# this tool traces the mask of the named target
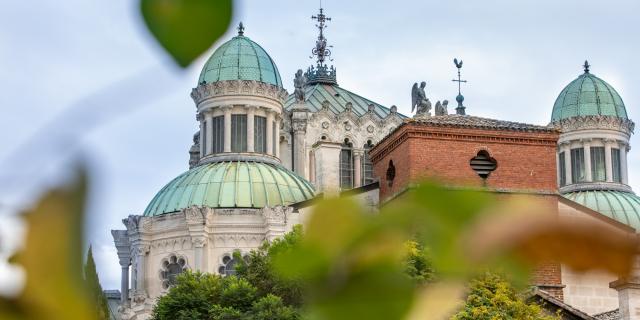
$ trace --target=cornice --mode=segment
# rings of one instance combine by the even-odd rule
[[[254,80],[228,80],[226,81],[220,81],[206,84],[202,84],[197,87],[192,89],[191,96],[195,103],[198,105],[205,100],[216,97],[231,96],[256,96],[275,100],[283,105],[288,95],[287,91],[284,88]]]
[[[593,115],[581,116],[568,118],[553,122],[550,125],[555,127],[563,133],[580,130],[595,130],[602,129],[619,131],[628,134],[633,134],[635,125],[631,120],[613,116]]]

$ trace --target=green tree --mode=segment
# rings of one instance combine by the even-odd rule
[[[221,286],[220,277],[209,274],[186,272],[176,277],[176,284],[171,288],[167,294],[159,298],[153,310],[152,319],[157,320],[164,320],[175,319],[179,320],[194,319],[205,319],[209,318],[210,310],[218,299]]]
[[[257,288],[257,292],[258,296],[263,297],[271,294],[281,298],[284,304],[293,306],[297,308],[302,306],[303,302],[303,287],[301,282],[295,279],[286,279],[278,275],[273,266],[273,259],[275,255],[289,251],[298,244],[299,244],[303,236],[302,226],[296,224],[293,229],[282,237],[270,242],[265,242],[258,250],[254,250],[247,256],[246,261],[240,257],[238,252],[235,255],[235,259],[239,262],[236,268],[238,277],[245,279],[250,283]]]
[[[296,320],[301,318],[299,314],[292,306],[285,306],[281,298],[272,294],[268,294],[257,301],[253,303],[250,318],[252,320],[271,320],[275,319],[284,320]]]
[[[86,263],[84,267],[84,276],[87,287],[93,301],[95,305],[97,314],[97,319],[102,320],[106,320],[110,318],[110,314],[106,297],[99,282],[99,278],[97,274],[96,267],[92,252],[92,247],[90,246],[88,250]]]
[[[528,303],[524,298],[511,284],[498,274],[487,272],[479,277],[471,281],[468,295],[465,304],[461,310],[450,319],[455,320],[499,320],[503,319],[540,320],[557,320],[559,317],[546,314],[540,306],[534,303]]]
[[[406,274],[419,285],[427,284],[431,282],[435,279],[435,272],[429,257],[428,250],[421,244],[413,240],[405,241],[405,247],[406,253],[403,261]]]

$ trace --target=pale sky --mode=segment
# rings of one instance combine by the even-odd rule
[[[45,186],[66,177],[78,156],[88,161],[92,179],[87,241],[93,245],[103,289],[119,289],[120,269],[109,230],[123,228],[121,220],[130,214],[141,214],[158,189],[188,168],[188,150],[197,127],[194,104],[189,95],[205,60],[218,45],[235,35],[234,28],[187,70],[178,70],[145,29],[134,0],[42,0],[37,3],[15,0],[4,4],[0,14],[0,194],[0,258],[6,258],[8,248],[19,242],[19,225],[10,216]],[[633,0],[592,1],[588,0],[408,1],[352,1],[324,0],[325,13],[333,19],[325,33],[331,45],[338,81],[342,87],[387,106],[397,105],[400,113],[410,113],[410,89],[414,82],[427,81],[427,95],[432,101],[448,99],[453,110],[457,87],[451,80],[457,75],[452,60],[455,56],[464,61],[463,77],[470,82],[462,87],[468,114],[543,125],[549,122],[553,102],[564,86],[581,74],[583,61],[588,58],[593,73],[611,84],[621,94],[631,118],[639,120],[640,92],[633,89],[640,81],[640,73],[637,13],[640,2]],[[233,26],[242,20],[246,27],[245,35],[262,45],[278,65],[286,90],[293,91],[292,81],[295,71],[314,63],[309,57],[317,32],[310,17],[317,12],[318,1],[237,1]],[[630,182],[635,191],[640,190],[640,152],[633,147],[629,155]],[[19,278],[5,263],[0,262],[0,287]],[[635,135],[630,142],[635,147],[638,140]]]

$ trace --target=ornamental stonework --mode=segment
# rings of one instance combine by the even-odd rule
[[[253,95],[276,100],[282,104],[283,104],[288,96],[288,94],[286,90],[277,86],[253,80],[229,80],[225,81],[220,81],[206,84],[202,84],[192,90],[191,96],[197,106],[201,102],[207,99],[220,96],[237,95]]]
[[[553,122],[551,125],[565,133],[570,131],[592,129],[606,129],[620,131],[629,134],[633,134],[635,125],[633,121],[613,116],[592,115],[588,116],[581,116],[562,119],[559,121]]]

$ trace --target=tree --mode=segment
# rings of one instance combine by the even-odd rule
[[[94,262],[91,245],[88,250],[86,263],[84,267],[84,275],[85,281],[87,288],[96,308],[97,315],[97,319],[102,320],[107,320],[110,318],[110,314],[107,300],[103,290],[100,284],[96,269],[95,260]]]
[[[451,318],[453,320],[486,320],[509,319],[536,320],[555,320],[559,317],[546,314],[540,306],[534,303],[529,303],[502,277],[494,273],[486,272],[481,276],[471,281],[469,294],[463,307],[460,311]]]
[[[301,307],[303,303],[303,287],[300,281],[293,279],[286,279],[278,275],[274,269],[273,262],[273,256],[290,250],[300,242],[303,236],[302,225],[296,225],[287,233],[282,237],[269,242],[265,242],[258,250],[254,250],[247,256],[246,261],[240,257],[238,252],[235,255],[235,259],[239,262],[236,268],[238,277],[245,279],[254,286],[256,287],[258,296],[264,297],[270,294],[280,297],[285,305],[290,305],[297,308]]]
[[[222,277],[210,274],[188,271],[176,277],[176,283],[167,294],[159,298],[153,310],[152,319],[157,320],[185,320],[190,319],[221,320],[295,320],[300,318],[297,310],[284,304],[281,298],[270,294],[261,297],[257,295],[258,290],[245,279],[234,276]]]
[[[415,282],[419,285],[427,284],[431,282],[435,279],[435,272],[433,268],[428,254],[428,250],[421,244],[413,240],[405,241],[405,251],[406,249],[405,257],[403,261],[406,274]]]

